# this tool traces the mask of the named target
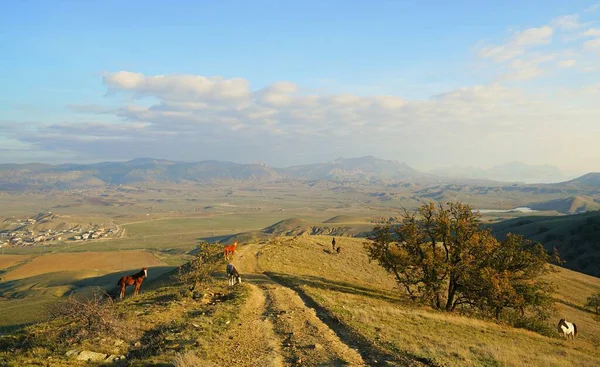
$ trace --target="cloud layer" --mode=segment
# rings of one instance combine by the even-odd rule
[[[532,163],[552,163],[579,170],[592,170],[600,154],[598,139],[600,135],[600,95],[598,85],[581,78],[554,88],[530,88],[524,82],[565,73],[594,73],[600,51],[600,29],[580,21],[578,15],[567,15],[550,20],[546,25],[514,31],[501,43],[479,45],[475,52],[483,63],[492,63],[488,70],[500,70],[490,83],[459,88],[422,100],[407,100],[400,96],[384,95],[361,96],[349,94],[315,93],[291,81],[278,81],[259,89],[253,89],[248,79],[182,74],[148,75],[134,71],[105,72],[101,80],[106,89],[106,104],[76,104],[68,106],[74,119],[43,125],[0,121],[0,135],[30,150],[50,152],[59,149],[80,160],[125,159],[144,156],[184,160],[218,159],[245,162],[260,160],[278,166],[332,159],[338,156],[356,156],[370,154],[404,161],[421,169],[457,163],[484,166],[516,160]]]

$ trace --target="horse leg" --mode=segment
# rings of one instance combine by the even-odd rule
[[[125,289],[125,284],[123,283],[121,283],[120,296],[121,301],[124,297]]]
[[[139,294],[139,290],[141,285],[141,282],[137,282],[137,280],[135,284],[134,295],[138,295]]]

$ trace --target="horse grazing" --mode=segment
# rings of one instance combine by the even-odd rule
[[[227,258],[230,253],[233,257],[234,252],[235,253],[237,246],[237,241],[232,245],[228,245],[224,247],[224,257]]]
[[[576,324],[569,322],[564,319],[561,319],[558,324],[557,327],[559,334],[563,334],[562,335],[567,341],[570,335],[573,341],[575,336],[577,336],[577,329]]]
[[[117,284],[120,288],[120,299],[124,299],[125,290],[126,286],[135,285],[134,295],[139,294],[139,290],[141,285],[143,281],[147,276],[147,269],[145,266],[141,271],[135,274],[128,276],[124,276],[120,278]]]
[[[236,284],[236,283],[240,283],[241,285],[241,277],[239,273],[234,264],[230,263],[229,263],[226,268],[226,269],[228,280],[229,285],[232,286]]]

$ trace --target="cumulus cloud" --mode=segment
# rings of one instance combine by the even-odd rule
[[[579,15],[575,14],[571,15],[566,15],[555,18],[551,23],[552,26],[559,29],[567,31],[571,31],[579,29],[586,26],[582,23],[581,23],[579,19]]]
[[[249,83],[243,83],[245,92],[240,94],[239,78],[230,79],[189,75],[183,77],[175,75],[154,76],[125,71],[104,74],[103,80],[107,88],[118,95],[123,93],[131,96],[121,106],[107,108],[87,105],[70,108],[87,116],[110,117],[121,122],[73,121],[34,127],[5,125],[0,126],[21,142],[50,151],[58,146],[80,155],[80,159],[123,159],[146,156],[185,160],[216,159],[244,162],[260,160],[279,165],[322,161],[323,157],[350,156],[372,154],[406,161],[414,165],[440,165],[469,160],[470,164],[490,164],[490,157],[498,157],[498,162],[528,156],[532,162],[537,154],[540,162],[549,162],[553,153],[534,147],[537,140],[549,145],[563,143],[564,137],[573,135],[564,128],[576,120],[582,125],[578,129],[583,137],[595,133],[589,130],[600,115],[592,106],[584,113],[570,108],[568,103],[555,103],[546,97],[497,83],[460,88],[422,100],[409,100],[394,95],[362,96],[347,94],[307,93],[301,86],[290,82],[275,82],[261,89],[251,90]],[[577,146],[571,148],[572,153],[584,156],[589,153]],[[598,105],[594,95],[588,92],[590,106]]]
[[[208,100],[212,99],[227,100],[234,100],[243,99],[247,97],[249,93],[249,82],[245,79],[240,78],[226,79],[219,77],[207,77],[192,75],[160,75],[149,77],[139,73],[124,71],[113,73],[106,73],[103,77],[104,84],[111,90],[131,91],[140,96],[154,96],[158,98],[167,100],[172,99],[180,101]]]
[[[568,59],[570,60],[563,60],[558,62],[558,66],[562,68],[571,68],[575,66],[576,64],[576,60],[572,59]]]
[[[550,44],[554,30],[549,25],[537,28],[529,28],[522,31],[515,32],[505,44],[499,45],[490,45],[482,47],[479,51],[479,56],[485,58],[489,58],[497,62],[503,62],[511,59],[524,53],[528,47]]]

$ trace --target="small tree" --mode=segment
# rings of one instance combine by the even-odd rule
[[[541,317],[547,317],[547,312],[543,312],[551,303],[549,284],[540,280],[539,276],[549,271],[546,265],[550,258],[541,245],[532,243],[519,236],[509,235],[505,241],[498,242],[489,231],[481,228],[478,213],[474,213],[469,206],[458,202],[452,202],[445,205],[425,204],[419,208],[417,213],[405,212],[400,225],[375,228],[365,245],[369,258],[376,261],[396,278],[397,282],[413,300],[431,304],[433,308],[453,311],[457,306],[474,308],[499,318],[505,308],[519,310],[523,316],[526,308],[534,310]]]
[[[587,298],[587,303],[586,301],[585,307],[587,307],[595,310],[596,315],[597,314],[599,313],[600,305],[600,293],[597,293]]]
[[[200,284],[207,283],[212,280],[212,274],[219,270],[225,265],[225,261],[221,246],[204,242],[199,244],[193,259],[180,267],[177,276],[177,280],[189,286],[190,291],[193,291],[198,288]]]

